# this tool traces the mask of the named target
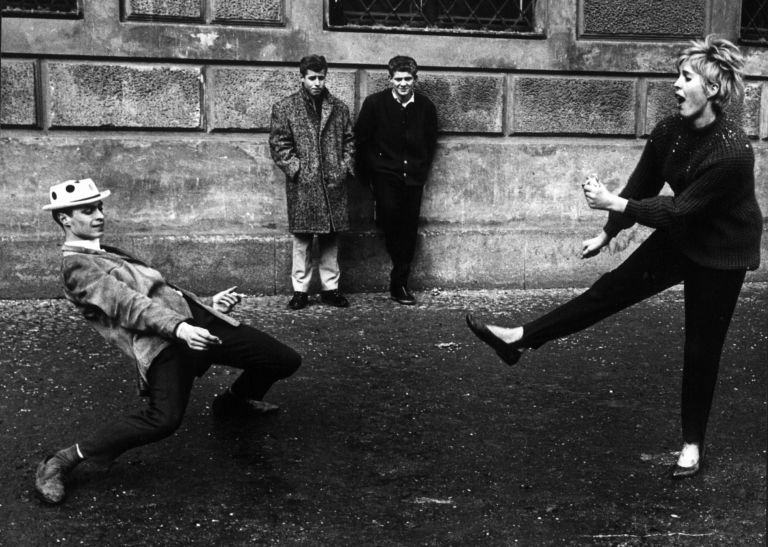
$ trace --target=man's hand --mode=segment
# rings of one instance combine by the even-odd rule
[[[212,334],[206,329],[194,326],[182,321],[178,326],[176,330],[176,336],[187,344],[189,348],[199,351],[206,350],[209,346],[222,344],[220,339]]]
[[[212,299],[213,307],[218,311],[227,314],[241,301],[244,295],[234,292],[235,286],[232,287],[213,295]]]
[[[583,241],[582,246],[581,258],[583,259],[592,257],[599,254],[600,250],[610,242],[610,238],[603,230],[599,235],[593,238]]]

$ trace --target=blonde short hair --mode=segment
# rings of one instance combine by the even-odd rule
[[[705,39],[692,41],[692,45],[682,52],[675,67],[679,70],[685,63],[689,63],[692,70],[701,76],[706,83],[718,85],[718,92],[712,99],[713,106],[719,111],[732,102],[737,102],[742,99],[744,92],[743,74],[744,60],[739,48],[726,39],[718,38],[713,35],[707,35]]]

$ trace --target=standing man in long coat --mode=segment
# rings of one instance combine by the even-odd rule
[[[350,304],[339,290],[340,269],[338,263],[338,233],[349,229],[347,177],[354,175],[354,143],[349,108],[325,88],[327,62],[323,56],[309,55],[300,60],[301,85],[299,91],[279,101],[273,106],[269,141],[272,158],[286,176],[286,189],[289,229],[293,236],[292,283],[294,294],[288,305],[291,309],[298,310],[307,306],[309,286],[312,274],[311,251],[314,236],[318,239],[319,255],[319,273],[321,285],[321,302],[338,307],[346,307]]]

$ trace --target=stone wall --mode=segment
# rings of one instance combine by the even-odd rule
[[[440,137],[437,158],[425,193],[414,287],[523,287],[584,286],[631,251],[648,230],[632,229],[615,240],[609,252],[587,262],[576,259],[581,240],[598,232],[606,216],[586,208],[578,185],[586,173],[595,172],[613,189],[619,189],[628,177],[654,124],[676,108],[671,92],[675,57],[688,40],[713,31],[737,40],[738,19],[733,2],[724,0],[642,1],[629,11],[624,3],[601,0],[539,0],[536,27],[531,34],[504,36],[339,31],[326,28],[323,3],[267,0],[257,2],[138,0],[103,2],[84,0],[82,19],[3,17],[0,71],[0,192],[9,199],[0,200],[0,297],[43,297],[59,294],[57,272],[58,228],[41,208],[50,185],[63,179],[89,176],[114,193],[106,203],[109,240],[140,253],[180,282],[204,292],[237,283],[244,292],[289,292],[290,238],[287,234],[283,178],[270,159],[267,144],[271,104],[299,86],[296,61],[309,51],[326,55],[331,65],[327,87],[357,112],[365,96],[388,85],[383,65],[392,54],[412,53],[421,64],[419,86],[438,106]],[[360,183],[350,188],[354,229],[344,237],[341,253],[344,289],[351,291],[385,288],[388,266],[368,189]],[[744,46],[748,75],[746,99],[736,111],[755,147],[758,197],[764,212],[768,211],[768,49]],[[763,267],[749,279],[767,279]]]

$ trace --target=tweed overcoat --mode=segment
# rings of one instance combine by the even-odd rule
[[[271,156],[277,165],[286,175],[286,191],[289,231],[293,233],[331,233],[349,229],[348,197],[347,179],[354,174],[354,140],[349,110],[345,104],[326,90],[323,95],[320,116],[315,109],[314,100],[303,89],[273,104],[269,140]]]

